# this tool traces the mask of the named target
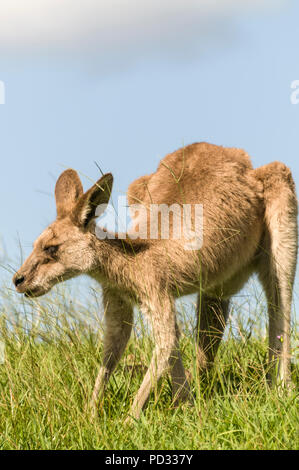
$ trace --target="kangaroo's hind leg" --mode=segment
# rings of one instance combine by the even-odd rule
[[[203,294],[198,294],[197,307],[197,326],[196,330],[198,349],[198,365],[200,369],[210,368],[213,364],[221,339],[222,339],[228,316],[229,310],[229,300],[225,300],[220,298],[213,298]]]

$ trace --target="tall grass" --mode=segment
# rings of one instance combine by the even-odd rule
[[[190,382],[195,398],[193,406],[186,404],[173,408],[170,381],[167,376],[162,379],[157,390],[153,393],[140,421],[130,428],[124,426],[124,421],[150,358],[153,344],[147,326],[137,314],[136,326],[125,355],[110,381],[103,403],[99,406],[97,419],[93,419],[86,409],[101,358],[102,344],[102,319],[98,292],[93,293],[85,302],[74,300],[66,288],[55,289],[45,300],[29,302],[15,296],[8,288],[3,288],[0,309],[0,338],[5,346],[3,362],[0,366],[0,449],[242,449],[298,449],[298,397],[296,387],[298,383],[298,368],[293,362],[292,377],[295,388],[289,394],[276,390],[269,390],[265,378],[267,370],[267,344],[264,320],[264,306],[261,300],[253,307],[248,302],[249,297],[240,298],[234,302],[229,324],[213,370],[199,378],[196,369],[196,357],[193,339],[194,317],[182,302],[178,304],[180,327],[182,331],[181,346]],[[294,349],[296,339],[293,325],[292,343]]]

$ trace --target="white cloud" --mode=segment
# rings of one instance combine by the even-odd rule
[[[159,54],[163,56],[187,58],[197,56],[199,46],[203,47],[211,39],[225,40],[233,27],[233,19],[235,15],[244,12],[266,10],[287,4],[289,0],[0,0],[0,52],[30,53],[40,50],[43,54],[49,51],[72,54],[83,51],[86,56],[96,54],[97,59],[105,63],[113,64],[115,57],[118,68],[122,61],[127,64],[138,57],[143,57],[153,54]]]
[[[148,0],[1,0],[0,7],[0,44],[12,47],[39,46],[52,44],[66,47],[101,39],[106,41],[109,48],[117,41],[139,39],[150,39],[151,35],[158,34],[164,36],[180,27],[193,27],[197,24],[201,25],[208,20],[212,21],[220,17],[232,15],[235,11],[257,9],[287,3],[283,0]]]

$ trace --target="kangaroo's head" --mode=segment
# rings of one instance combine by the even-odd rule
[[[95,262],[94,236],[91,230],[96,215],[96,209],[100,204],[103,209],[108,204],[112,188],[113,178],[110,173],[105,175],[93,186],[87,192],[83,193],[83,188],[78,174],[73,169],[68,169],[61,174],[56,183],[55,194],[57,213],[57,218],[37,239],[34,244],[33,251],[13,278],[17,291],[29,297],[37,297],[46,293],[57,283],[69,279],[82,273],[88,273],[94,268]],[[98,216],[101,211],[97,211]]]

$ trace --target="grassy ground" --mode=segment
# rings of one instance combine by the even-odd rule
[[[101,355],[101,321],[97,319],[100,334],[95,335],[93,328],[84,319],[96,306],[73,305],[61,295],[58,302],[54,296],[44,305],[15,304],[4,299],[1,307],[0,338],[5,344],[4,361],[0,366],[0,449],[186,449],[299,449],[298,424],[298,397],[296,388],[288,395],[269,390],[265,381],[267,346],[264,336],[251,317],[250,328],[246,328],[239,322],[234,329],[231,324],[225,340],[221,346],[214,370],[199,380],[196,373],[194,345],[191,336],[183,333],[181,343],[186,367],[189,371],[190,381],[196,398],[193,406],[183,405],[175,409],[171,405],[171,388],[169,378],[165,377],[151,398],[141,420],[132,428],[124,427],[124,420],[135,393],[141,381],[144,368],[149,362],[152,346],[150,338],[141,332],[142,327],[136,329],[125,355],[109,384],[104,402],[95,421],[84,409],[90,396]],[[293,365],[293,382],[298,384],[298,371]],[[183,332],[187,327],[184,319],[181,325]],[[81,317],[76,316],[79,310]]]

